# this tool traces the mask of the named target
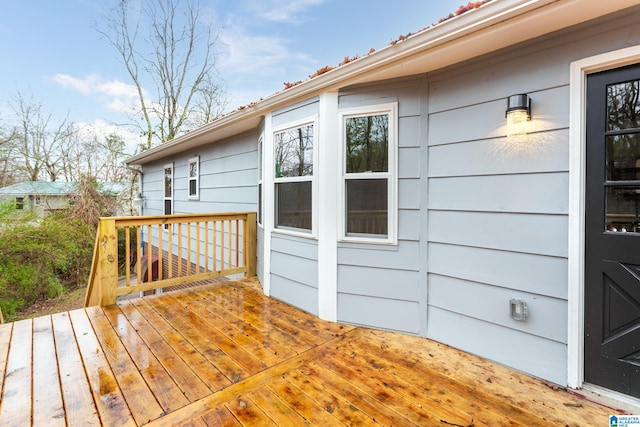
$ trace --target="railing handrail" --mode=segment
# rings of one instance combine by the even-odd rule
[[[256,212],[227,212],[215,214],[188,214],[100,218],[85,302],[85,306],[114,304],[117,296],[136,293],[235,274],[254,276],[256,272]],[[118,232],[121,228],[125,231],[125,243],[124,282],[118,278]],[[135,252],[136,283],[131,283],[132,267],[131,258],[132,254],[130,237],[131,227],[136,231]],[[147,265],[146,271],[142,271],[140,266],[144,259]],[[148,233],[142,238],[144,232]]]

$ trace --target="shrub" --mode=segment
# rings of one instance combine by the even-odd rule
[[[0,307],[7,318],[11,318],[19,310],[40,300],[61,295],[64,291],[86,285],[86,280],[91,263],[93,244],[93,234],[88,227],[79,221],[52,216],[40,222],[17,218],[12,213],[10,224],[5,215],[3,223],[0,227]]]

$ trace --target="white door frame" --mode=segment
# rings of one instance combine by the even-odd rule
[[[567,385],[572,388],[582,388],[584,381],[584,317],[585,313],[584,300],[585,236],[585,181],[586,159],[586,78],[589,74],[638,63],[640,62],[640,46],[634,46],[587,58],[571,63],[570,72],[570,124],[569,147],[569,186],[568,279],[569,283],[568,294],[568,372]]]

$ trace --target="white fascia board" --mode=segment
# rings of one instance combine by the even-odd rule
[[[265,114],[287,105],[329,91],[334,91],[346,86],[429,72],[574,25],[637,5],[637,0],[611,0],[599,2],[591,0],[494,0],[478,8],[410,36],[406,39],[332,70],[324,74],[277,93],[253,105],[232,113],[168,142],[127,159],[125,164],[140,165],[207,144],[257,128]]]

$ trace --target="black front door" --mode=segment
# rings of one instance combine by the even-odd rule
[[[585,378],[586,382],[640,398],[640,65],[593,74],[587,78],[587,136],[586,203],[585,331]]]

